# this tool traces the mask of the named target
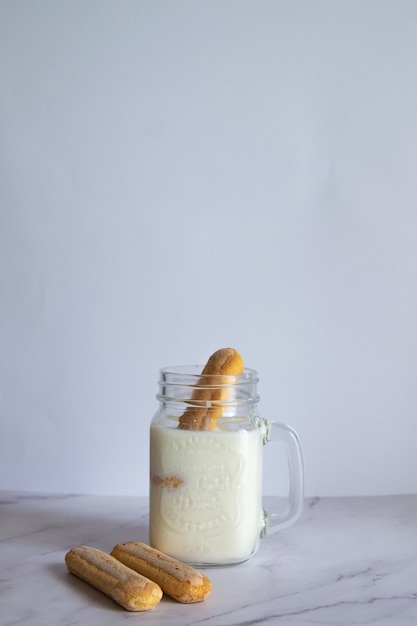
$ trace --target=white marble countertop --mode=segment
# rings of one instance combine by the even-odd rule
[[[248,562],[234,567],[205,570],[213,583],[213,592],[204,603],[183,606],[166,597],[152,611],[136,613],[126,611],[102,594],[67,572],[63,556],[75,544],[86,544],[108,551],[118,542],[128,540],[147,541],[147,499],[130,497],[70,496],[53,496],[31,493],[0,492],[0,625],[7,626],[22,624],[34,626],[115,626],[124,622],[149,624],[221,626],[267,624],[296,625],[367,625],[414,626],[417,622],[417,496],[357,498],[306,499],[304,514],[295,526],[263,539],[258,553]]]

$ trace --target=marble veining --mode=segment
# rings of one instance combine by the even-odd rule
[[[348,625],[415,626],[417,622],[417,495],[388,497],[309,499],[297,524],[262,540],[259,551],[249,562],[233,567],[205,570],[213,582],[213,593],[203,604],[181,605],[165,596],[155,610],[145,613],[129,613],[102,594],[67,572],[64,562],[65,552],[74,544],[86,544],[108,551],[118,542],[126,540],[148,541],[148,504],[146,498],[38,494],[32,493],[0,492],[0,625],[63,626],[115,626],[124,622],[192,626],[247,626],[271,624],[338,626]]]

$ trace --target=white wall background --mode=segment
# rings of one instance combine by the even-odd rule
[[[220,346],[234,345],[260,374],[261,413],[294,425],[304,444],[307,495],[379,494],[417,492],[417,287],[417,3],[413,0],[147,0],[1,0],[0,11],[0,488],[88,493],[147,494],[148,426],[156,405],[158,368],[174,364],[201,363]]]

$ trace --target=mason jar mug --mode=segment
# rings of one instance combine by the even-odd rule
[[[160,372],[158,400],[159,408],[152,421],[150,431],[150,487],[149,536],[151,546],[182,561],[201,567],[231,565],[245,561],[255,553],[262,537],[295,523],[301,512],[303,504],[303,461],[301,445],[297,433],[284,423],[265,420],[258,414],[257,371],[248,368],[238,375],[200,375],[202,368],[198,366],[165,367]],[[264,511],[262,496],[263,449],[265,444],[273,439],[281,441],[285,445],[289,471],[289,490],[287,506],[283,513]]]

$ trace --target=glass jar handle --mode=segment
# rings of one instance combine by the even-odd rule
[[[302,451],[300,440],[296,431],[286,424],[279,422],[266,421],[266,431],[264,441],[265,444],[270,441],[280,441],[285,444],[287,454],[289,474],[289,493],[286,509],[281,513],[273,513],[265,512],[265,525],[263,535],[270,534],[294,524],[302,512],[304,496],[304,467]]]

